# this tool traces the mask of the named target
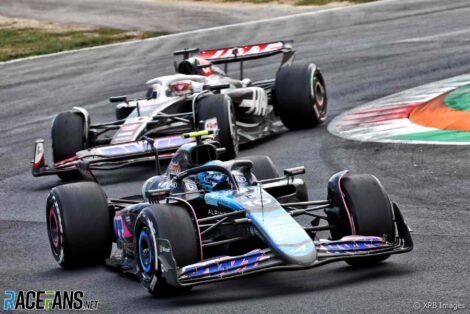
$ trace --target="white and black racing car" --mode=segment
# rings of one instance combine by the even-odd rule
[[[36,141],[35,153],[32,172],[34,176],[56,174],[63,179],[80,179],[80,173],[77,169],[80,160],[91,159],[93,169],[110,170],[136,163],[156,159],[145,138],[153,138],[154,148],[159,151],[158,158],[170,158],[181,145],[194,140],[181,138],[180,133],[201,130],[217,130],[214,136],[207,137],[206,141],[217,141],[225,149],[224,160],[232,159],[237,155],[239,144],[257,140],[281,129],[285,126],[290,129],[299,129],[313,127],[325,121],[327,112],[327,95],[324,79],[318,67],[312,63],[294,63],[295,52],[290,41],[280,41],[246,46],[206,50],[186,49],[175,51],[174,55],[183,55],[183,60],[175,63],[176,74],[154,78],[147,82],[148,90],[145,98],[129,100],[124,96],[113,97],[109,100],[116,104],[116,121],[91,125],[89,112],[80,106],[54,116],[52,129],[52,150],[54,163],[50,165],[45,164],[43,139]],[[282,54],[281,64],[274,79],[253,81],[243,75],[245,61],[267,57]],[[239,79],[227,75],[228,65],[234,62],[239,63]],[[222,64],[224,69],[219,68],[218,64]]]

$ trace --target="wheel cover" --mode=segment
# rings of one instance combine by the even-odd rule
[[[151,267],[153,260],[153,256],[151,246],[152,248],[148,233],[145,229],[142,229],[141,234],[140,232],[138,247],[139,256],[139,260],[141,268],[145,273],[149,273],[151,271]]]
[[[48,221],[49,229],[49,235],[52,246],[52,248],[55,254],[59,255],[60,253],[60,247],[61,243],[60,238],[60,228],[59,223],[56,212],[54,205],[53,207],[52,205],[49,211]]]
[[[315,80],[315,84],[314,89],[315,90],[314,95],[317,106],[320,110],[323,110],[325,103],[325,90],[323,86],[319,80]]]
[[[310,81],[310,88],[311,98],[313,102],[313,108],[315,112],[319,119],[323,120],[326,116],[326,93],[325,88],[322,83],[320,79],[316,75],[316,74],[313,70]]]

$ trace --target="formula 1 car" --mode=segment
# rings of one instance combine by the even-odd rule
[[[62,112],[53,119],[52,138],[53,165],[46,165],[44,158],[44,140],[37,140],[32,173],[36,176],[56,174],[64,180],[81,178],[77,166],[81,159],[92,159],[100,161],[93,164],[94,169],[109,170],[153,159],[152,150],[145,146],[144,136],[156,138],[155,144],[161,154],[160,159],[171,157],[178,147],[194,139],[182,139],[178,134],[203,129],[219,129],[210,140],[218,141],[226,152],[221,158],[225,160],[236,158],[239,144],[259,139],[281,129],[282,123],[290,129],[313,127],[326,119],[327,109],[327,97],[324,79],[319,69],[313,63],[293,64],[295,53],[290,42],[275,42],[238,47],[207,50],[187,49],[176,51],[174,55],[183,55],[183,61],[174,63],[177,74],[155,78],[146,83],[149,87],[145,99],[128,100],[125,96],[112,97],[110,101],[116,104],[116,121],[91,125],[89,113],[83,108],[75,107],[73,111]],[[275,79],[271,79],[253,82],[244,76],[244,62],[273,55],[282,54],[283,58]],[[238,80],[227,76],[228,63],[239,62],[240,76]],[[216,64],[225,64],[225,71],[219,68]]]
[[[332,176],[328,183],[328,199],[309,201],[305,182],[297,176],[306,172],[303,167],[286,169],[283,176],[279,175],[270,158],[266,156],[246,157],[240,160],[216,161],[217,151],[215,145],[199,142],[182,145],[173,157],[165,174],[152,177],[143,184],[142,195],[113,199],[108,198],[96,182],[86,181],[59,186],[51,189],[47,202],[46,212],[48,233],[53,256],[62,267],[79,266],[104,261],[122,271],[138,275],[144,287],[152,294],[183,291],[197,285],[275,270],[300,270],[338,261],[345,261],[352,265],[369,265],[383,261],[393,254],[409,252],[414,248],[410,232],[397,205],[390,201],[379,180],[371,175],[360,175],[342,171]],[[295,220],[297,216],[312,217],[310,226],[303,226]],[[80,169],[87,178],[90,174],[89,169],[82,161]],[[329,239],[319,239],[317,235],[320,231],[329,232]],[[118,250],[110,257],[113,242],[117,243]],[[190,136],[201,136],[197,133]]]

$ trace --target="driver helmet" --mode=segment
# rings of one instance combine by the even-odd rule
[[[227,175],[217,171],[208,171],[197,174],[197,181],[201,188],[207,191],[212,191],[230,185],[229,177]],[[204,165],[215,165],[223,163],[219,161],[210,161]]]
[[[193,93],[193,84],[191,80],[181,80],[169,84],[168,87],[167,92],[167,96],[170,97],[177,97],[181,96],[190,95]]]

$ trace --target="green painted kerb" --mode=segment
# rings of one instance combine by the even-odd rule
[[[417,141],[423,141],[446,142],[470,142],[470,132],[461,131],[443,130],[437,130],[435,131],[421,132],[387,137],[386,139],[398,140]]]
[[[468,85],[458,88],[449,94],[444,100],[444,104],[449,107],[457,110],[464,111],[470,111],[470,85]]]

